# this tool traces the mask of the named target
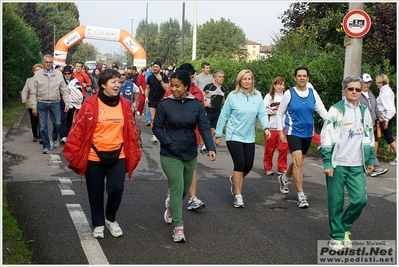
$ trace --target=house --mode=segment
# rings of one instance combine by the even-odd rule
[[[271,52],[274,46],[272,45],[266,46],[262,46],[262,44],[258,42],[253,41],[246,39],[246,43],[245,47],[240,46],[240,48],[239,48],[241,52],[246,52],[248,55],[248,60],[257,60],[267,58],[270,56],[270,52]]]
[[[260,51],[261,43],[253,41],[246,39],[246,44],[245,46],[247,50],[248,56],[248,60],[258,60],[260,57]]]

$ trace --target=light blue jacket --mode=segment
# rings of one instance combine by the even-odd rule
[[[255,120],[257,116],[263,129],[269,129],[268,115],[260,92],[256,90],[256,96],[252,91],[248,96],[240,89],[238,93],[230,92],[227,97],[222,109],[217,124],[215,137],[222,137],[224,127],[227,121],[226,132],[226,141],[236,141],[246,143],[255,143]]]

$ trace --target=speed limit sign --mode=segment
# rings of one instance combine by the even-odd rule
[[[356,9],[349,12],[345,15],[343,22],[343,27],[346,33],[351,37],[363,37],[370,30],[371,26],[371,20],[369,16],[365,11]]]

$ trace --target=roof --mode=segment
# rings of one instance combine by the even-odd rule
[[[261,43],[253,41],[246,39],[246,45],[261,45]]]

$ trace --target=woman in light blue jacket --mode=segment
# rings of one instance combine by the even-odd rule
[[[264,106],[263,99],[261,93],[254,88],[255,81],[253,74],[250,70],[244,69],[238,75],[236,81],[236,87],[234,91],[230,92],[221,111],[216,127],[215,142],[216,146],[220,145],[224,127],[227,121],[226,132],[226,143],[232,158],[234,165],[233,173],[229,178],[231,185],[231,193],[235,196],[233,204],[236,208],[244,208],[243,196],[241,194],[243,182],[243,178],[249,173],[253,166],[255,151],[255,120],[257,116],[268,140],[271,137],[268,119],[268,115]]]

